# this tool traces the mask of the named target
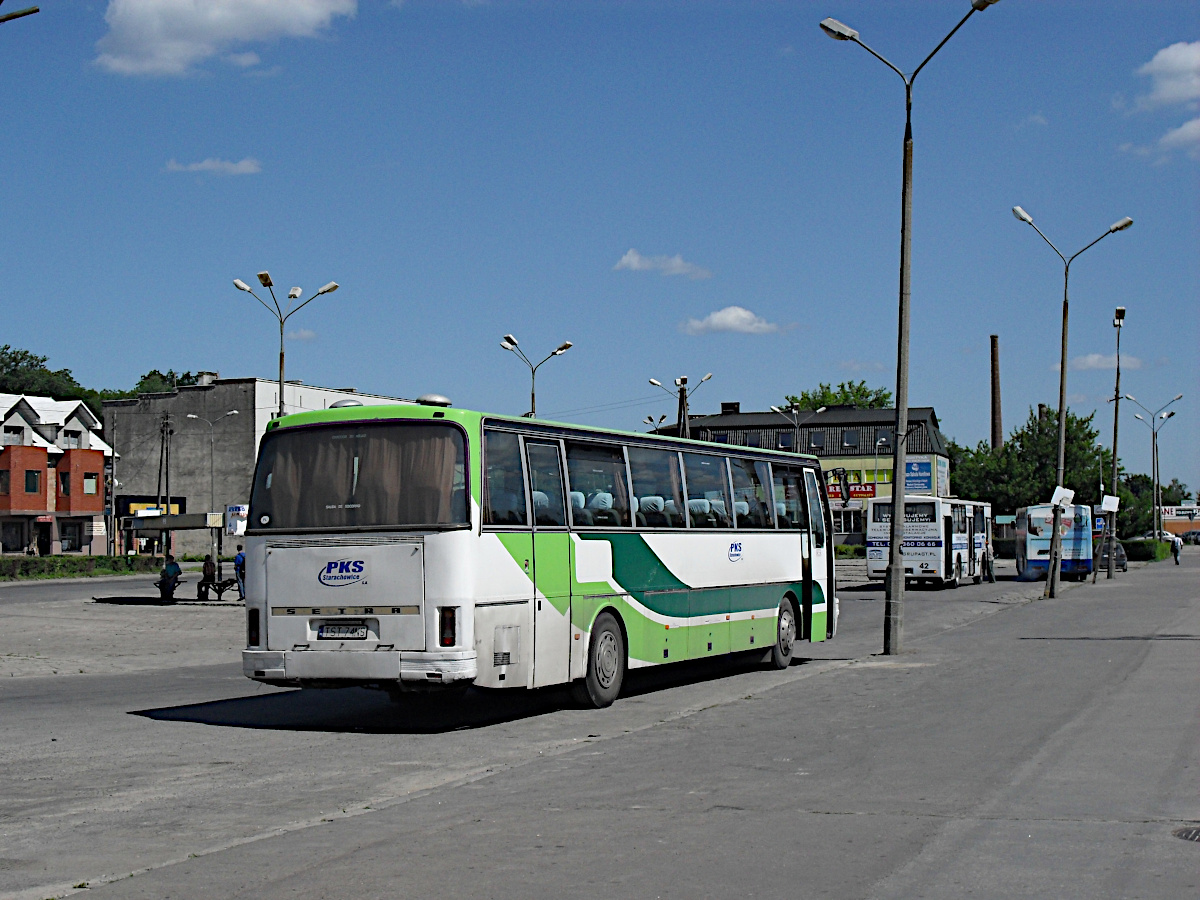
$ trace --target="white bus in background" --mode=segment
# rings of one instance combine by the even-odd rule
[[[994,580],[991,510],[990,503],[953,498],[908,495],[905,499],[904,541],[902,546],[906,583],[924,582],[956,588],[966,577],[979,584],[985,577]],[[884,580],[889,561],[892,502],[890,497],[868,500],[867,547],[867,572],[869,579]]]
[[[1016,532],[1015,555],[1018,580],[1043,580],[1048,576],[1054,508],[1050,503],[1018,509],[1016,513]],[[1093,570],[1093,556],[1092,509],[1086,505],[1065,506],[1062,515],[1062,560],[1060,570],[1061,578],[1068,580],[1084,580]]]

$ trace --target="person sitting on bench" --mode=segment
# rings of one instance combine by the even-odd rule
[[[163,601],[170,601],[174,599],[174,592],[181,580],[182,572],[181,568],[175,560],[174,555],[168,555],[164,567],[161,571],[159,581],[155,583],[160,590],[160,596]]]
[[[216,586],[216,565],[210,553],[205,556],[202,571],[202,578],[197,584],[197,599],[204,601],[209,600],[209,588]]]

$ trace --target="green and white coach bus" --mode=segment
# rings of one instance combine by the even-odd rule
[[[837,614],[829,506],[818,460],[808,456],[492,415],[451,408],[442,397],[416,406],[352,406],[289,416],[271,423],[260,447],[246,531],[248,644],[242,658],[246,676],[269,684],[325,687],[358,684],[399,692],[444,687],[531,688],[568,683],[579,702],[602,707],[616,699],[627,669],[754,651],[781,669],[790,663],[797,639],[823,640],[835,633]]]

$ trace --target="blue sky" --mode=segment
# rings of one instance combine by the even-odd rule
[[[566,339],[576,346],[539,370],[539,414],[627,429],[674,406],[646,380],[715,374],[692,400],[698,412],[730,399],[759,410],[821,380],[894,385],[903,83],[859,47],[826,39],[816,24],[827,15],[851,24],[874,49],[910,71],[968,9],[968,2],[388,2],[384,0],[43,0],[41,14],[0,26],[6,85],[0,140],[4,341],[46,355],[90,386],[128,387],[148,368],[217,369],[225,376],[274,376],[277,332],[270,316],[230,283],[268,268],[280,287],[342,284],[289,322],[288,377],[404,397],[437,390],[463,406],[518,414],[528,407],[528,371],[497,343],[509,331],[538,359]],[[1114,305],[1129,308],[1122,341],[1123,389],[1152,408],[1184,392],[1160,438],[1164,474],[1200,487],[1200,399],[1196,374],[1200,145],[1200,7],[1190,2],[1002,2],[972,17],[916,80],[911,402],[936,407],[947,435],[971,444],[988,436],[988,334],[1000,334],[1005,431],[1023,421],[1031,404],[1056,404],[1062,263],[1009,209],[1019,203],[1068,256],[1127,214],[1136,224],[1091,249],[1072,266],[1069,401],[1076,411],[1098,410],[1102,442],[1110,445]],[[1133,471],[1149,471],[1149,433],[1123,404],[1121,457]]]

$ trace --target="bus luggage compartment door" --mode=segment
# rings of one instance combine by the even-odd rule
[[[423,542],[418,538],[381,536],[353,542],[328,538],[276,540],[267,544],[266,592],[270,615],[267,633],[269,650],[290,650],[305,644],[309,650],[368,651],[388,646],[395,651],[425,651],[423,561]]]

